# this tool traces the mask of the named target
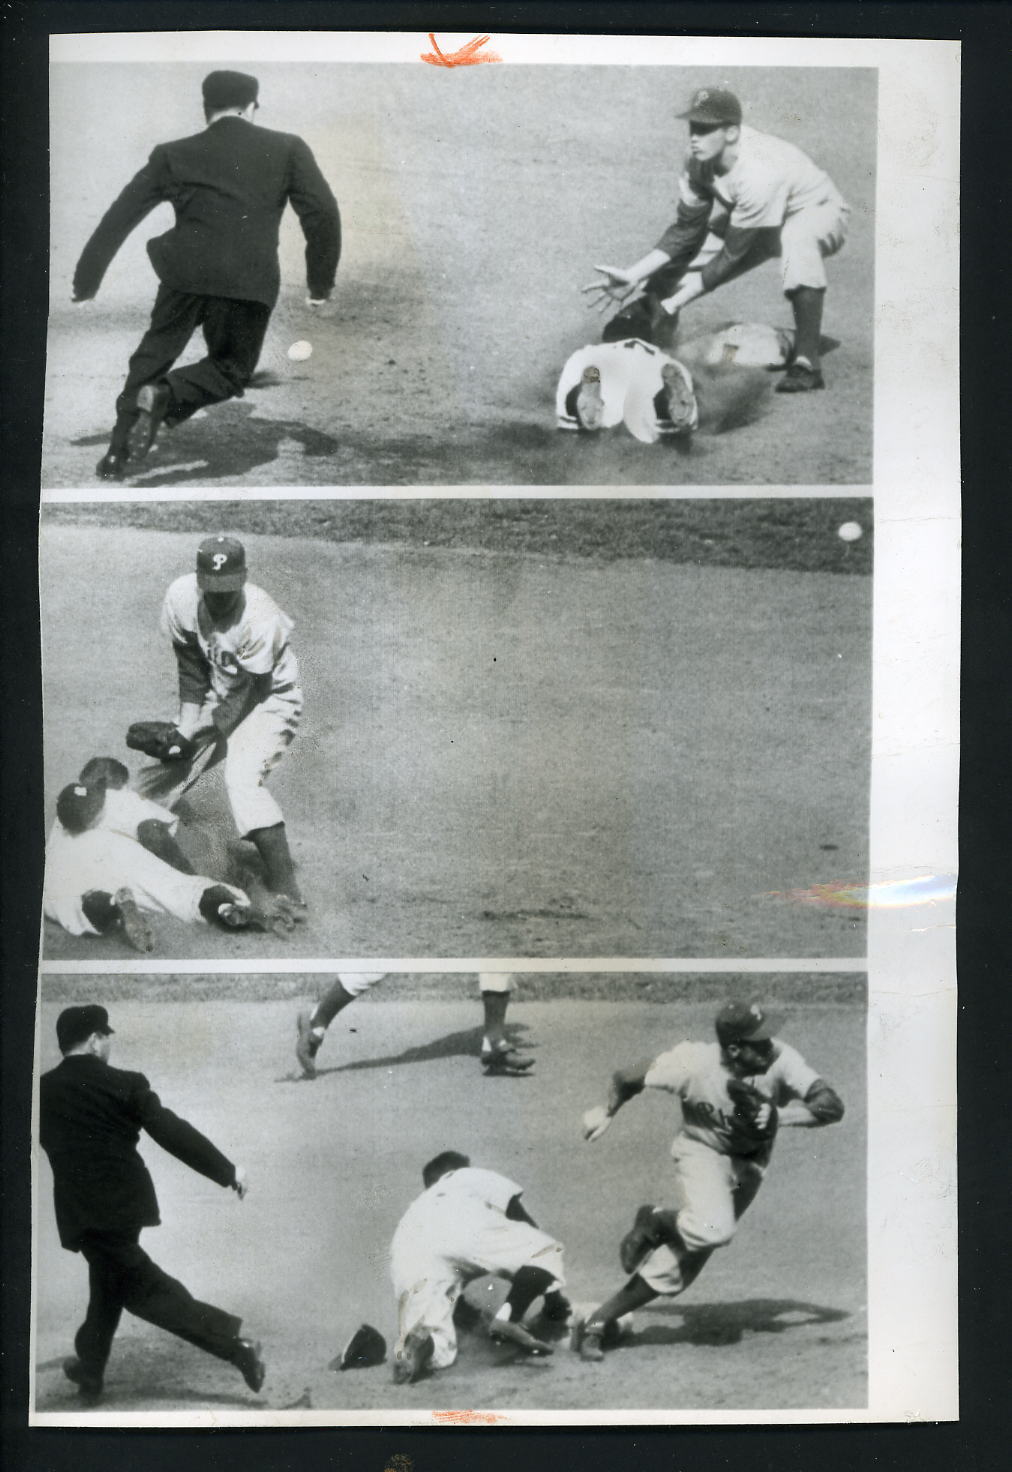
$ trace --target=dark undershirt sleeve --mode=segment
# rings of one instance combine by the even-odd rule
[[[657,248],[670,256],[670,265],[663,270],[684,270],[699,251],[706,238],[711,209],[709,200],[696,205],[689,205],[680,200],[676,218],[657,243]]]
[[[701,273],[702,282],[706,291],[711,291],[741,270],[760,233],[757,229],[742,229],[731,225],[725,235],[723,248],[717,256],[703,267]]]
[[[838,1094],[820,1077],[811,1086],[802,1101],[821,1124],[835,1123],[842,1119],[845,1111],[844,1105]]]
[[[196,641],[183,644],[174,642],[173,647],[177,664],[179,697],[182,703],[202,705],[210,687],[210,681],[207,663]]]

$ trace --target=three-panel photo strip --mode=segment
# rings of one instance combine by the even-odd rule
[[[937,284],[956,275],[959,48],[955,42],[391,33],[146,32],[50,38],[51,255],[40,544],[47,841],[36,1047],[30,1422],[38,1426],[584,1426],[943,1420],[956,1417],[953,1004],[958,640],[957,312]]]

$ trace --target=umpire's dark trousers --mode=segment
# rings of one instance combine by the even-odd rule
[[[164,422],[171,426],[184,420],[202,408],[241,395],[255,372],[272,308],[261,302],[180,292],[161,284],[158,290],[149,326],[129,363],[127,379],[116,402],[117,418],[114,439],[124,445],[137,414],[136,395],[144,385],[162,381],[168,384],[172,399]],[[208,354],[191,365],[172,368],[197,328],[202,328]]]
[[[186,1340],[220,1359],[231,1360],[236,1355],[241,1319],[193,1298],[185,1286],[161,1270],[139,1246],[139,1230],[122,1232],[91,1231],[82,1235],[79,1248],[89,1265],[90,1297],[86,1316],[75,1337],[75,1351],[84,1368],[101,1379],[123,1309]]]

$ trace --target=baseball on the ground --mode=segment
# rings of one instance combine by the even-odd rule
[[[863,534],[862,527],[856,522],[850,521],[842,524],[838,529],[838,535],[844,542],[852,542],[860,539]]]
[[[294,361],[303,361],[308,359],[312,354],[313,350],[311,342],[300,340],[293,343],[288,350],[288,358]]]

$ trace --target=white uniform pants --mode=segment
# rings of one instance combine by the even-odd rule
[[[467,1282],[486,1273],[512,1278],[525,1265],[547,1270],[555,1279],[554,1287],[564,1286],[562,1245],[538,1228],[501,1217],[484,1226],[472,1225],[473,1213],[465,1210],[440,1247],[419,1237],[393,1243],[391,1270],[398,1306],[398,1349],[416,1326],[431,1333],[434,1345],[433,1368],[448,1368],[457,1358],[457,1342],[453,1314],[455,1304]]]
[[[783,291],[787,295],[801,286],[825,290],[827,283],[824,260],[838,252],[845,243],[849,220],[849,207],[841,198],[799,211],[787,218],[779,229],[762,230],[739,275],[771,258],[780,258]],[[688,270],[697,271],[714,259],[724,245],[722,233],[711,231]],[[717,220],[726,227],[726,214],[722,211]]]
[[[100,891],[114,895],[119,888],[129,888],[140,909],[150,912],[168,914],[189,924],[203,919],[198,906],[203,893],[218,882],[207,877],[181,873],[141,846],[136,840],[109,831],[89,830],[60,845],[59,860],[45,876],[44,913],[73,935],[98,933],[83,911],[82,901],[89,892]],[[247,899],[241,890],[225,885],[240,902]]]
[[[238,833],[241,838],[255,830],[274,826],[284,821],[281,809],[264,784],[286,753],[297,730],[301,711],[301,705],[270,696],[266,701],[254,708],[226,739],[224,755],[215,756],[204,769],[205,773],[223,760],[224,783]],[[139,791],[173,807],[190,777],[190,763],[154,763],[143,768],[138,775],[137,786]],[[193,735],[200,753],[206,741],[215,739],[210,715],[215,707],[213,702],[202,710],[201,725]]]
[[[762,1182],[764,1168],[754,1160],[720,1154],[708,1146],[685,1136],[677,1136],[671,1152],[675,1167],[677,1196],[680,1203],[676,1221],[684,1246],[664,1244],[654,1250],[637,1269],[637,1275],[658,1293],[672,1295],[679,1293],[692,1282],[713,1250],[728,1243],[733,1237],[738,1220],[754,1199]]]
[[[253,710],[229,736],[224,764],[224,782],[238,832],[241,838],[253,831],[283,823],[283,815],[279,805],[263,784],[286,753],[298,726],[299,712],[291,706],[269,700]]]

